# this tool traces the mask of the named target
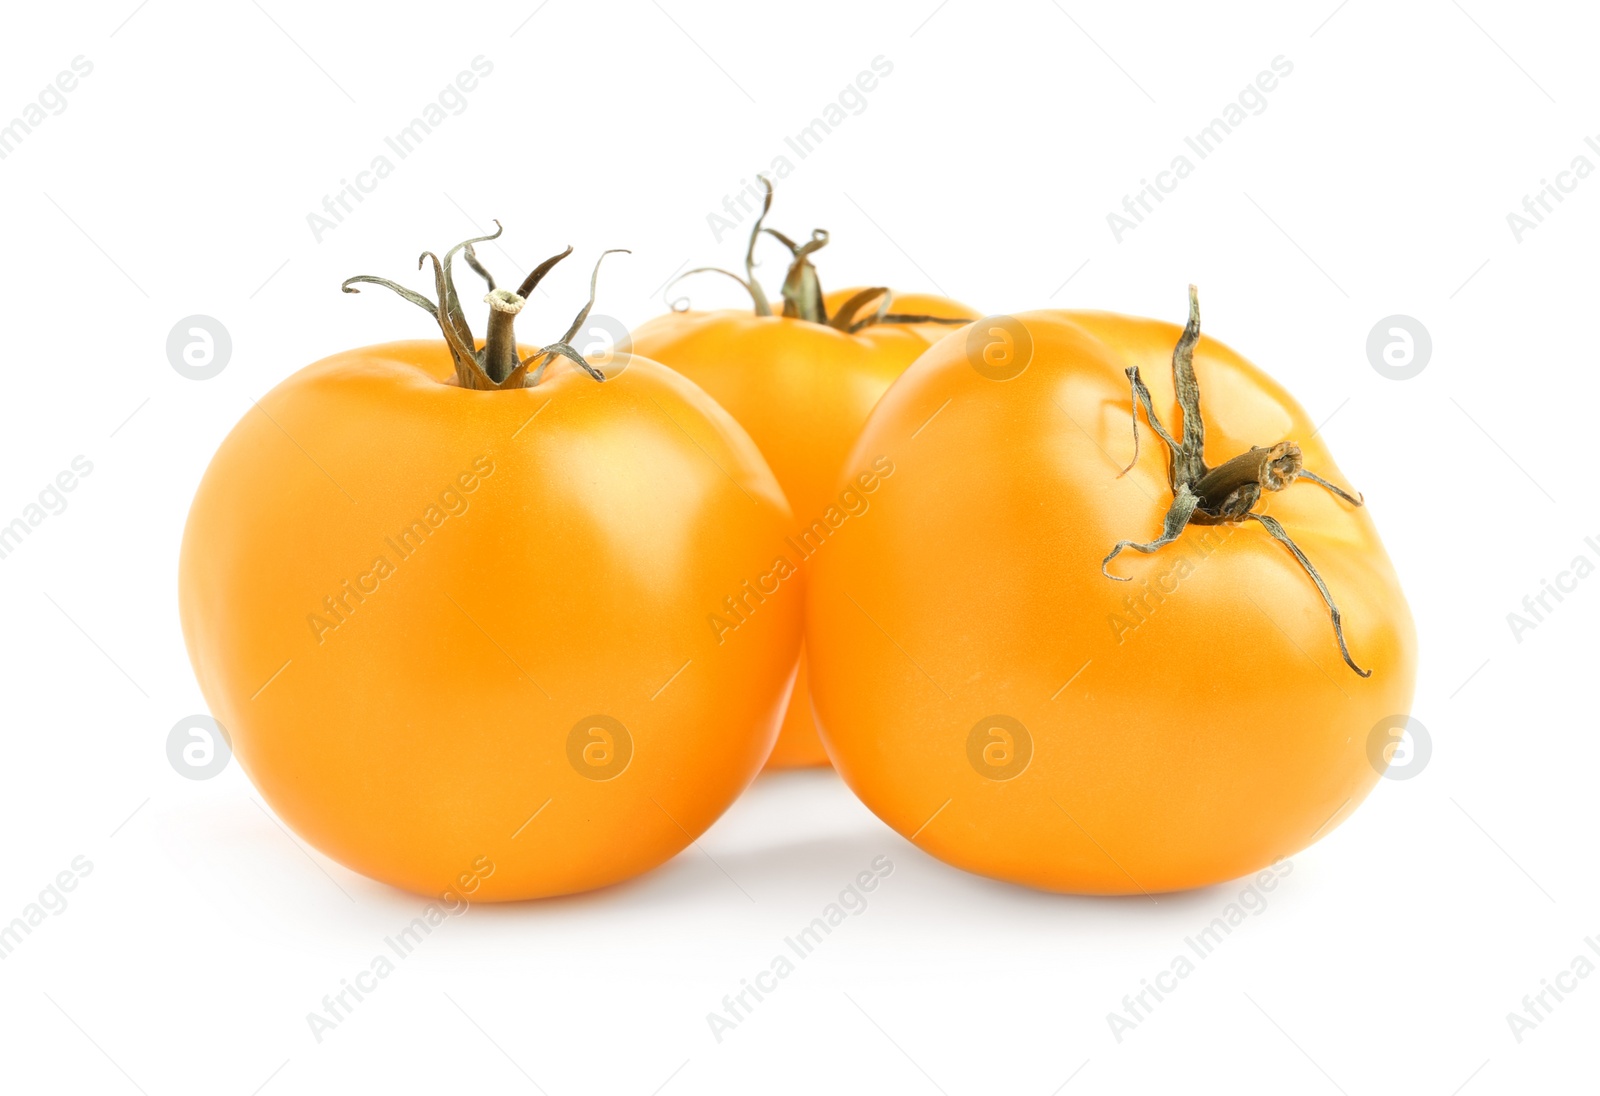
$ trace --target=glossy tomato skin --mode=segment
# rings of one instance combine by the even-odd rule
[[[800,532],[843,512],[836,479],[869,411],[900,372],[950,329],[940,325],[877,324],[853,335],[826,326],[780,316],[758,317],[746,311],[669,313],[645,324],[632,333],[632,350],[683,373],[712,396],[743,425],[771,465],[795,513],[794,541],[783,548],[803,567],[809,564],[802,554],[824,538],[803,539]],[[769,764],[776,768],[829,764],[817,735],[806,688],[807,660],[802,654],[796,686]],[[895,296],[895,311],[955,318],[975,318],[977,314],[953,301],[926,295]],[[843,289],[826,295],[830,314],[859,290]]]
[[[277,813],[308,842],[357,872],[421,894],[454,890],[473,900],[513,900],[581,891],[630,878],[669,859],[709,826],[758,772],[774,740],[792,683],[801,627],[800,595],[771,598],[728,643],[718,644],[706,621],[725,596],[768,573],[791,512],[759,452],[733,420],[690,382],[644,358],[615,358],[605,384],[558,364],[537,388],[477,393],[446,383],[453,370],[442,342],[399,342],[340,354],[297,372],[261,400],[224,441],[199,486],[185,532],[180,569],[181,620],[201,689],[246,772]]]
[[[1265,510],[1279,519],[1319,569],[1340,604],[1352,654],[1373,676],[1362,680],[1342,663],[1325,607],[1305,572],[1259,525],[1192,527],[1158,555],[1122,554],[1111,567],[1131,583],[1103,578],[1100,561],[1120,538],[1153,539],[1170,500],[1164,450],[1143,425],[1140,460],[1125,478],[1117,471],[1133,456],[1126,366],[1139,365],[1165,424],[1179,429],[1169,366],[1178,326],[1100,313],[1036,312],[1015,317],[1027,367],[1007,380],[980,372],[965,331],[945,338],[905,373],[873,412],[848,463],[885,453],[896,467],[864,519],[847,526],[813,565],[808,613],[812,696],[822,736],[841,775],[876,814],[931,854],[975,873],[1049,890],[1099,894],[1153,893],[1207,885],[1249,873],[1303,848],[1347,818],[1378,780],[1368,741],[1378,721],[1409,710],[1417,648],[1407,605],[1367,509],[1353,508],[1306,481],[1269,496]],[[1206,460],[1214,465],[1253,446],[1298,440],[1308,469],[1345,484],[1312,421],[1278,384],[1223,345],[1202,335],[1194,360],[1206,423]]]

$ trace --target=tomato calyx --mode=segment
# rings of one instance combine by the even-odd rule
[[[1138,409],[1142,406],[1151,428],[1168,449],[1168,478],[1174,499],[1164,518],[1162,534],[1150,542],[1118,541],[1102,562],[1102,572],[1116,581],[1130,581],[1127,577],[1111,575],[1106,566],[1126,547],[1148,555],[1175,541],[1188,525],[1238,524],[1250,519],[1262,525],[1269,535],[1287,548],[1314,583],[1327,606],[1343,660],[1359,677],[1370,677],[1372,671],[1363,669],[1354,662],[1343,635],[1341,614],[1329,589],[1309,559],[1275,518],[1255,511],[1265,493],[1283,491],[1300,478],[1316,484],[1353,506],[1364,505],[1364,498],[1354,496],[1305,468],[1301,449],[1293,441],[1281,441],[1269,447],[1256,446],[1210,469],[1203,460],[1204,428],[1198,381],[1193,368],[1193,353],[1200,334],[1200,316],[1196,286],[1189,286],[1189,318],[1174,350],[1172,362],[1174,384],[1182,415],[1182,441],[1175,440],[1162,424],[1137,366],[1125,369],[1132,395],[1133,459],[1118,475],[1125,475],[1139,459]]]
[[[477,256],[473,245],[497,239],[504,230],[497,219],[495,233],[462,241],[447,251],[442,261],[433,251],[424,251],[417,262],[420,270],[427,259],[432,261],[437,301],[388,279],[367,275],[354,276],[341,283],[342,292],[359,293],[356,284],[379,284],[428,312],[437,322],[451,353],[458,383],[464,388],[488,391],[537,386],[549,364],[558,356],[567,358],[599,383],[606,377],[573,347],[570,340],[582,328],[595,302],[599,267],[605,256],[617,252],[628,253],[625,248],[603,251],[592,272],[589,299],[561,337],[520,361],[513,324],[529,296],[554,266],[573,252],[571,246],[536,266],[515,291],[498,288],[494,278]],[[463,312],[454,279],[453,262],[457,253],[487,283],[488,291],[483,300],[491,307],[486,338],[481,349]]]
[[[694,274],[715,273],[735,280],[750,294],[756,316],[774,316],[771,302],[754,272],[756,244],[764,234],[776,239],[790,250],[791,258],[780,292],[782,299],[782,316],[831,327],[851,335],[876,324],[913,324],[928,323],[958,325],[969,323],[969,319],[891,312],[892,291],[887,287],[872,287],[854,295],[830,319],[818,275],[809,257],[830,242],[827,229],[814,229],[808,241],[800,244],[778,230],[763,226],[773,200],[772,181],[765,175],[757,175],[765,191],[762,209],[753,226],[747,243],[744,277],[722,267],[699,267],[684,272],[668,283],[667,292],[680,281]],[[686,298],[668,302],[674,312],[688,309]],[[876,299],[879,307],[861,316],[862,309]]]

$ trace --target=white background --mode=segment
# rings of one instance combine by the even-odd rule
[[[0,519],[11,520],[80,453],[95,470],[0,568],[4,679],[0,921],[16,915],[77,855],[94,864],[69,900],[0,964],[4,1086],[17,1091],[203,1093],[394,1091],[1076,1093],[1151,1091],[1468,1093],[1592,1089],[1600,977],[1589,978],[1519,1044],[1505,1018],[1600,935],[1596,858],[1595,633],[1600,577],[1587,580],[1519,643],[1505,618],[1600,537],[1594,482],[1598,179],[1586,179],[1519,243],[1505,217],[1600,135],[1595,14],[1576,4],[1463,2],[1111,5],[1063,2],[764,5],[683,0],[429,5],[127,1],[11,6],[0,42],[0,119],[10,119],[80,53],[94,72],[0,164],[6,397],[0,403]],[[828,226],[824,282],[940,291],[989,312],[1092,306],[1180,320],[1188,281],[1203,289],[1208,329],[1283,380],[1324,426],[1348,479],[1364,490],[1410,596],[1422,651],[1415,715],[1431,731],[1433,757],[1414,780],[1385,780],[1347,824],[1300,854],[1269,902],[1119,1044],[1105,1021],[1239,893],[1242,883],[1159,899],[1093,900],[1030,893],[944,868],[876,821],[829,772],[764,777],[695,847],[648,877],[587,897],[472,911],[447,924],[319,1045],[305,1020],[422,907],[309,851],[275,822],[236,765],[206,783],[177,776],[163,746],[174,722],[204,709],[179,635],[175,576],[181,524],[206,460],[252,399],[306,363],[349,346],[430,333],[426,319],[382,294],[341,297],[338,281],[360,271],[408,278],[410,259],[501,217],[508,234],[482,253],[508,280],[568,242],[580,250],[523,317],[524,337],[558,333],[581,301],[593,254],[625,245],[602,279],[600,310],[633,325],[662,310],[658,287],[686,263],[737,263],[741,242],[715,239],[706,219],[880,54],[894,71],[780,186],[773,224],[797,233]],[[719,1044],[705,1020],[877,855],[896,867],[872,900]],[[480,53],[495,69],[454,115],[320,243],[305,218]],[[1105,218],[1280,54],[1294,72],[1143,224],[1117,242]],[[181,379],[164,352],[171,326],[197,312],[227,325],[234,355],[216,380]],[[1367,362],[1367,332],[1396,312],[1426,324],[1434,354],[1418,378],[1395,382]],[[697,305],[737,304],[738,288],[713,280],[691,286]]]

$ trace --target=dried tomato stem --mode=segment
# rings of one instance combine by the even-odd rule
[[[814,229],[810,240],[801,246],[775,229],[763,230],[787,246],[792,256],[781,291],[784,302],[783,315],[825,325],[828,321],[825,302],[817,272],[809,256],[829,243],[829,233],[824,229]]]
[[[772,316],[773,312],[767,295],[754,273],[756,243],[765,234],[784,244],[792,255],[781,290],[784,316],[835,328],[852,334],[875,324],[916,324],[927,323],[959,325],[971,322],[967,319],[889,312],[892,292],[883,286],[859,292],[842,306],[838,315],[830,318],[816,269],[810,261],[810,255],[827,244],[830,234],[824,229],[814,229],[809,241],[800,245],[780,231],[763,226],[773,200],[772,182],[767,176],[758,174],[765,193],[762,207],[749,236],[745,258],[745,277],[720,267],[697,267],[674,277],[662,291],[666,295],[681,281],[695,274],[718,273],[737,282],[750,294],[756,316]],[[870,300],[881,298],[878,309],[864,319],[855,320],[855,316]],[[674,312],[688,308],[687,298],[673,300],[668,296],[668,303]]]
[[[490,307],[489,322],[483,356],[483,368],[489,379],[497,385],[502,385],[519,363],[514,330],[515,316],[524,308],[525,298],[509,290],[495,289],[483,298]]]
[[[1174,349],[1172,364],[1174,387],[1182,414],[1182,441],[1175,440],[1161,422],[1137,366],[1125,370],[1131,386],[1134,459],[1119,475],[1132,468],[1138,457],[1138,411],[1141,406],[1152,429],[1169,451],[1168,476],[1174,498],[1165,516],[1161,536],[1144,543],[1128,540],[1118,541],[1102,562],[1102,571],[1110,578],[1127,581],[1124,577],[1112,575],[1106,568],[1125,548],[1149,554],[1176,540],[1189,524],[1234,524],[1249,520],[1258,521],[1273,539],[1284,545],[1313,582],[1328,608],[1340,653],[1351,670],[1365,678],[1372,674],[1354,662],[1344,637],[1341,614],[1328,587],[1307,556],[1275,518],[1255,512],[1264,492],[1282,491],[1301,478],[1320,485],[1342,500],[1359,507],[1363,501],[1304,468],[1302,451],[1293,441],[1281,441],[1269,447],[1254,447],[1210,469],[1204,461],[1204,422],[1200,407],[1200,388],[1193,366],[1193,354],[1201,332],[1197,289],[1189,286],[1189,319]]]
[[[345,280],[340,287],[346,293],[358,293],[357,284],[381,285],[428,312],[438,324],[454,361],[457,383],[464,388],[488,391],[537,385],[554,356],[566,357],[599,383],[606,377],[583,358],[570,342],[594,306],[599,264],[598,260],[592,276],[590,298],[561,338],[519,362],[514,323],[532,291],[553,267],[572,252],[571,246],[538,265],[515,291],[496,288],[494,279],[477,257],[472,245],[497,238],[502,230],[497,220],[495,234],[465,240],[449,250],[442,261],[431,252],[424,252],[418,264],[432,260],[437,301],[387,279],[362,274]],[[487,282],[489,291],[484,298],[490,309],[486,343],[480,350],[461,308],[451,266],[456,252],[462,252],[468,265]],[[529,367],[537,360],[541,363],[530,378]]]

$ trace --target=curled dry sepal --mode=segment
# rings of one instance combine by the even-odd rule
[[[663,292],[669,292],[680,280],[699,273],[718,273],[736,281],[750,294],[757,316],[774,316],[768,296],[754,274],[756,245],[763,233],[777,240],[790,250],[791,258],[781,290],[783,304],[782,315],[828,326],[852,334],[877,324],[915,324],[926,323],[960,325],[970,323],[970,319],[893,312],[889,310],[893,295],[888,287],[872,287],[861,291],[842,304],[834,316],[829,318],[818,274],[809,256],[830,242],[827,229],[814,229],[810,239],[802,245],[776,229],[763,227],[772,203],[773,191],[770,179],[760,174],[760,180],[765,192],[762,210],[751,229],[745,259],[745,277],[720,267],[700,267],[686,271],[670,281]],[[674,311],[683,311],[687,306],[687,299],[669,303]],[[862,309],[875,299],[878,307],[862,316]]]
[[[1126,369],[1132,392],[1134,458],[1119,475],[1131,470],[1139,455],[1138,410],[1142,405],[1150,426],[1169,450],[1169,484],[1174,496],[1159,537],[1147,543],[1120,540],[1105,558],[1101,569],[1111,578],[1126,582],[1128,578],[1111,575],[1105,568],[1125,547],[1148,554],[1176,540],[1188,524],[1237,524],[1249,519],[1260,523],[1274,539],[1285,545],[1315,584],[1328,608],[1343,660],[1362,678],[1372,675],[1353,661],[1344,637],[1340,612],[1328,588],[1308,558],[1274,517],[1253,512],[1265,492],[1283,491],[1299,478],[1314,482],[1354,507],[1364,502],[1303,467],[1302,451],[1294,442],[1283,441],[1269,447],[1256,446],[1211,469],[1203,460],[1204,422],[1200,408],[1200,389],[1193,367],[1193,353],[1200,334],[1200,316],[1196,286],[1189,286],[1189,317],[1172,357],[1174,385],[1182,414],[1182,441],[1177,441],[1167,432],[1153,408],[1151,395],[1136,366]]]
[[[592,273],[589,299],[561,338],[519,361],[513,322],[535,288],[555,265],[572,253],[571,247],[539,264],[514,291],[497,288],[494,278],[477,257],[473,245],[499,238],[503,230],[497,219],[494,234],[467,239],[449,249],[442,261],[430,250],[419,256],[418,268],[432,259],[437,301],[387,279],[366,275],[353,276],[341,284],[343,292],[358,294],[357,283],[381,285],[428,312],[437,321],[450,351],[461,387],[483,391],[537,386],[548,364],[558,355],[568,358],[595,380],[603,383],[605,376],[587,362],[569,342],[585,323],[593,306],[600,263],[606,255],[627,249],[611,249],[602,253]],[[489,286],[484,300],[491,307],[485,345],[480,349],[461,308],[454,281],[452,265],[457,252]]]

